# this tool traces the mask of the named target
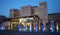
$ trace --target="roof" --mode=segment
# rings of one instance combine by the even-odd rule
[[[27,16],[17,17],[9,18],[11,19],[15,19],[18,18],[16,19],[23,18],[27,18],[34,17],[34,16],[40,18],[36,15],[32,15],[32,16]]]
[[[53,13],[51,14],[47,14],[50,15],[60,15],[60,13]]]

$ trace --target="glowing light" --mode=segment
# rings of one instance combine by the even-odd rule
[[[36,33],[38,30],[38,26],[36,26]]]
[[[18,30],[21,31],[21,27],[22,26],[18,25]]]
[[[52,28],[52,32],[56,31],[53,29],[55,28],[54,25],[54,20],[52,20],[51,22],[52,26],[51,24]]]
[[[34,29],[35,30],[36,30],[35,26]]]
[[[41,23],[41,20],[39,20],[39,33],[41,29],[41,25],[40,27]]]
[[[5,27],[3,25],[0,29],[3,30],[5,30]]]
[[[24,27],[24,32],[26,32],[26,29]]]
[[[21,28],[19,28],[19,31],[21,31]]]
[[[24,24],[24,32],[26,32],[26,26]]]
[[[27,23],[28,26],[30,26],[30,23]]]
[[[40,31],[40,26],[39,29]]]
[[[59,29],[58,26],[58,22],[56,27],[57,33]]]
[[[30,32],[32,32],[32,26],[30,26]]]
[[[52,28],[49,29],[52,30]]]
[[[44,33],[46,29],[46,28],[44,26],[43,31]]]
[[[41,31],[45,32],[46,28],[45,27],[45,22],[43,20],[42,23],[43,25],[42,26],[43,30]]]
[[[36,19],[36,33],[38,30],[38,21]]]
[[[24,25],[24,22],[22,22],[22,25]]]

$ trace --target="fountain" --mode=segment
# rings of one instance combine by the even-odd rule
[[[24,32],[26,32],[26,26],[24,24]]]
[[[38,32],[38,20],[36,20],[36,32]]]
[[[21,27],[22,26],[18,25],[18,31],[21,31]]]
[[[51,32],[54,32],[55,31],[54,20],[52,20],[51,23]]]
[[[46,22],[42,21],[42,31],[45,32],[46,28],[45,27],[45,23]]]
[[[30,32],[32,32],[32,26],[30,24]]]

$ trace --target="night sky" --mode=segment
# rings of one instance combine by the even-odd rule
[[[0,0],[0,15],[3,15],[9,17],[9,10],[13,8],[17,9],[21,9],[22,6],[26,6],[29,5],[34,6],[38,6],[40,1],[41,2],[47,1],[48,5],[47,4],[48,8],[48,14],[55,13],[60,13],[60,0]]]

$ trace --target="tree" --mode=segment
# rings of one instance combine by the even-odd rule
[[[2,24],[6,19],[6,17],[2,15],[0,15],[0,24]]]

